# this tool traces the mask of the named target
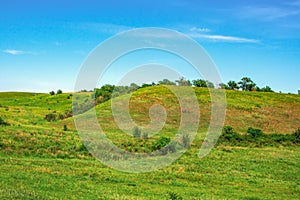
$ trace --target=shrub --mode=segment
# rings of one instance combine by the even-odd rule
[[[261,137],[265,135],[265,133],[259,129],[254,129],[256,128],[249,127],[247,131],[248,135],[249,135],[253,138],[257,138]]]
[[[0,125],[3,126],[9,126],[10,124],[6,122],[0,117]]]
[[[190,143],[190,138],[189,134],[185,133],[187,134],[182,134],[182,146],[185,148],[189,147]]]
[[[134,126],[133,133],[133,137],[138,138],[142,137],[141,136],[141,132],[140,128],[136,126],[135,128]]]
[[[148,139],[148,134],[149,133],[145,132],[143,133],[142,134],[142,138],[144,139]]]
[[[56,115],[52,113],[48,114],[47,114],[44,119],[48,121],[55,121],[56,119]]]
[[[158,150],[164,147],[169,144],[171,140],[170,139],[169,137],[161,136],[158,140],[153,143],[152,142],[151,149],[153,151]]]
[[[221,139],[225,140],[226,141],[241,141],[242,137],[241,139],[241,135],[240,135],[234,131],[232,127],[230,126],[225,126],[222,131]]]
[[[48,93],[51,95],[55,95],[55,93],[56,92],[52,91]]]
[[[300,128],[297,129],[299,130],[297,130],[293,133],[293,137],[294,136],[296,141],[299,142],[300,142]]]
[[[182,200],[183,198],[174,192],[168,192],[168,197],[169,195],[168,199],[173,200]]]
[[[65,124],[64,123],[63,130],[64,131],[68,131],[67,125]]]
[[[62,94],[63,93],[61,89],[59,89],[58,91],[57,89],[57,94]]]

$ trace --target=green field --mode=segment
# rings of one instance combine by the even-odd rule
[[[198,153],[210,120],[210,98],[208,90],[203,88],[195,88],[201,112],[201,122],[198,130],[198,134],[190,148],[183,156],[168,167],[152,172],[136,174],[121,172],[107,167],[91,156],[82,143],[75,128],[73,118],[69,116],[72,109],[72,94],[64,94],[56,95],[29,93],[0,93],[0,116],[9,126],[0,126],[0,199],[299,199],[300,193],[300,146],[298,142],[277,140],[273,143],[255,141],[243,144],[228,142],[219,143],[207,157],[200,159]],[[280,134],[286,136],[292,135],[300,126],[300,95],[257,92],[226,91],[227,105],[225,125],[229,125],[241,135],[246,135],[249,127],[260,129],[268,135]],[[125,136],[114,122],[111,110],[110,101],[105,102],[96,106],[98,119],[104,131],[111,140],[120,147],[132,152],[145,152],[149,151],[148,147],[162,135],[169,137],[173,137],[180,123],[179,106],[173,94],[166,88],[162,86],[141,88],[132,95],[130,105],[130,113],[134,121],[141,127],[150,122],[149,109],[154,102],[165,105],[168,112],[166,123],[160,134],[145,141]],[[83,100],[90,98],[92,93],[81,93],[79,97]],[[50,113],[56,119],[50,120],[44,119]]]

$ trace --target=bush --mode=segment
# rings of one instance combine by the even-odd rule
[[[57,94],[62,94],[63,93],[61,89],[60,88],[57,92]]]
[[[256,128],[249,127],[247,131],[247,134],[251,136],[251,138],[259,138],[266,135],[265,134],[264,132],[259,129],[254,129]]]
[[[151,149],[153,151],[161,149],[169,144],[171,140],[169,137],[161,136],[158,140],[153,143],[152,142]]]
[[[148,134],[149,133],[145,132],[143,133],[142,134],[142,138],[144,139],[148,139]]]
[[[133,137],[138,138],[142,137],[141,136],[141,132],[140,128],[136,126],[135,128],[134,126],[133,133]]]
[[[9,126],[10,124],[6,122],[0,117],[0,125],[3,126]]]
[[[56,92],[52,91],[48,93],[51,95],[55,95],[55,93]]]
[[[55,121],[56,119],[56,115],[52,113],[48,114],[47,114],[44,119],[48,121]]]
[[[168,197],[169,195],[168,199],[173,200],[182,200],[183,198],[174,192],[168,192]]]
[[[241,135],[235,132],[231,126],[225,126],[222,131],[221,139],[223,139],[223,140],[232,142],[233,141],[240,141],[242,140]]]
[[[183,134],[182,137],[182,145],[184,148],[188,148],[190,144],[190,138],[189,134]]]
[[[293,133],[293,137],[294,136],[296,141],[299,142],[300,142],[300,128],[297,129],[299,130],[297,130]]]
[[[64,123],[63,130],[64,131],[68,131],[67,125],[65,124]]]

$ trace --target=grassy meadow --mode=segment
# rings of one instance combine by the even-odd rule
[[[73,94],[68,93],[56,95],[33,93],[24,93],[8,92],[0,93],[0,117],[8,124],[0,126],[0,199],[254,199],[299,199],[300,193],[300,143],[287,139],[274,140],[274,143],[263,142],[258,145],[255,141],[247,143],[220,142],[207,157],[200,159],[198,153],[210,121],[210,98],[209,91],[204,88],[195,88],[201,113],[200,124],[197,135],[190,148],[185,154],[168,167],[153,172],[134,174],[117,171],[106,166],[89,154],[78,135],[71,112]],[[300,95],[258,92],[226,91],[227,104],[225,125],[231,126],[239,135],[247,135],[247,129],[251,127],[262,130],[267,136],[278,135],[291,136],[300,126]],[[151,152],[151,146],[162,135],[170,138],[175,135],[180,123],[180,107],[173,93],[163,86],[141,88],[132,94],[130,102],[130,113],[133,120],[142,127],[149,123],[149,108],[155,103],[164,105],[168,113],[165,125],[160,134],[146,140],[133,138],[123,133],[114,121],[111,109],[111,102],[107,101],[96,106],[98,120],[107,136],[117,145],[128,151],[135,152]],[[84,100],[89,98],[93,93],[81,93],[79,97]],[[125,98],[120,95],[119,99]]]

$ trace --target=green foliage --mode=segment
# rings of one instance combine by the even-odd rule
[[[239,88],[238,84],[234,81],[230,81],[226,84],[228,85],[228,89],[233,90],[238,90]]]
[[[59,89],[58,91],[57,89],[57,94],[62,94],[63,93],[61,89]]]
[[[182,200],[183,198],[179,195],[174,192],[168,192],[168,199],[171,200]]]
[[[164,136],[160,136],[157,141],[156,140],[153,144],[152,142],[151,149],[153,151],[161,149],[169,144],[171,140],[169,137]]]
[[[49,113],[51,114],[47,114],[44,118],[46,120],[50,122],[51,121],[55,121],[56,119],[56,115],[53,113]]]
[[[63,130],[64,131],[68,131],[67,125],[65,124],[64,123]]]
[[[219,86],[219,88],[224,89],[230,89],[227,84],[223,83],[221,83],[217,86]]]
[[[298,130],[297,130],[293,133],[293,137],[294,136],[296,141],[300,142],[300,128],[299,126]]]
[[[190,145],[190,137],[188,133],[184,133],[183,135],[182,133],[182,145],[184,148],[188,148]]]
[[[248,77],[244,77],[241,79],[242,80],[238,82],[240,88],[244,91],[251,91],[255,88],[256,84],[251,80],[252,79]]]
[[[143,140],[144,139],[148,139],[148,133],[147,132],[143,132],[142,135]]]
[[[207,87],[207,81],[206,81],[202,79],[196,79],[198,80],[193,80],[192,82],[195,87]]]
[[[0,117],[0,126],[9,126],[10,124],[6,122]]]
[[[264,87],[259,90],[262,92],[275,92],[268,86]]]
[[[233,142],[237,142],[241,140],[242,139],[241,135],[240,135],[234,131],[232,127],[230,126],[225,126],[224,128],[223,126],[222,134],[220,139],[226,141]]]
[[[141,129],[139,127],[135,126],[133,130],[133,137],[136,138],[140,138],[141,136]]]
[[[176,85],[176,83],[171,81],[167,79],[163,79],[163,80],[158,82],[158,84],[163,85]]]
[[[254,129],[256,128],[249,127],[247,131],[247,135],[248,133],[250,137],[255,138],[259,138],[265,136],[265,133],[259,129]]]
[[[191,86],[192,85],[190,81],[185,79],[184,77],[179,78],[181,79],[174,81],[176,82],[178,86]]]
[[[207,87],[210,88],[215,88],[214,84],[211,82],[207,80],[206,83],[207,83]]]
[[[56,92],[52,91],[48,93],[51,95],[55,95],[55,93]]]

